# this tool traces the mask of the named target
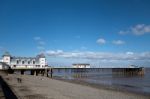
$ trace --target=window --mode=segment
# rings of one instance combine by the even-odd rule
[[[35,61],[33,61],[33,64],[35,64]]]
[[[28,64],[30,64],[30,61],[28,61]]]
[[[19,60],[17,60],[17,64],[19,64]]]
[[[40,65],[36,65],[36,67],[40,67]]]
[[[22,64],[24,64],[24,61],[22,61]]]

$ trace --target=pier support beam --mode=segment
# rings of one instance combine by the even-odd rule
[[[122,75],[129,76],[138,75],[142,75],[140,76],[144,75],[145,71],[144,72],[144,68],[114,68],[113,70],[112,68],[112,73],[115,75]]]
[[[45,69],[44,74],[44,76],[47,76],[47,69]]]
[[[24,75],[24,70],[21,70],[21,75]]]
[[[138,72],[138,76],[139,75],[143,76],[145,73],[145,69],[143,68],[139,68]]]
[[[34,76],[38,75],[37,74],[35,69],[34,72]]]
[[[50,76],[52,79],[53,75],[53,69],[51,67],[50,72]]]
[[[42,77],[43,76],[44,76],[45,71],[43,69],[41,72]]]
[[[31,70],[31,75],[34,75],[34,70]]]
[[[49,70],[45,69],[44,74],[44,76],[48,77],[48,71]]]
[[[38,76],[40,72],[40,70],[36,70],[35,73],[36,71],[36,76]]]

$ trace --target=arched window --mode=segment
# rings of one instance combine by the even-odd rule
[[[33,61],[33,64],[35,64],[35,61]]]
[[[19,60],[17,60],[17,64],[19,64]]]

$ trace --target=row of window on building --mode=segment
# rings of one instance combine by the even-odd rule
[[[20,61],[18,60],[17,59],[16,64],[23,63],[21,64],[25,64],[25,61],[18,62]],[[26,63],[31,64],[35,64],[35,61],[31,61],[33,62],[29,61]]]

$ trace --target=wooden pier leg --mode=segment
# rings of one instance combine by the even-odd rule
[[[34,71],[32,69],[31,71],[31,75],[34,75]]]
[[[142,76],[146,73],[145,72],[144,68],[139,68],[138,75]]]
[[[34,76],[36,76],[36,71],[34,69]]]
[[[50,76],[52,79],[53,75],[53,69],[51,67],[50,72]]]
[[[47,78],[48,76],[48,70],[46,68],[44,74]]]
[[[42,71],[40,69],[39,74],[42,75]]]
[[[24,75],[24,70],[21,70],[21,75]]]
[[[36,76],[40,75],[39,74],[39,70],[34,71],[36,72]]]
[[[44,70],[41,71],[42,75],[43,77],[44,75]]]

